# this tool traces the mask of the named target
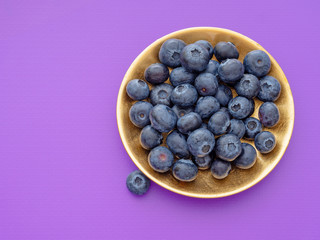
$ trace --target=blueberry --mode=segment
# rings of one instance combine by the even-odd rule
[[[232,92],[230,88],[224,85],[219,85],[217,92],[214,97],[219,101],[221,106],[227,106],[229,102],[232,98],[233,97]]]
[[[205,170],[210,168],[212,161],[212,157],[209,155],[202,157],[195,157],[195,162],[199,169],[201,170]]]
[[[256,135],[254,142],[256,147],[258,151],[264,154],[267,153],[271,152],[275,147],[276,145],[276,141],[275,137],[271,132],[267,131],[264,131]]]
[[[149,88],[146,82],[142,80],[138,79],[133,79],[127,84],[126,91],[128,95],[131,99],[139,101],[145,99],[149,96]]]
[[[260,90],[260,83],[257,77],[251,74],[244,74],[240,81],[235,85],[235,89],[238,95],[241,96],[248,98],[253,98],[257,96]]]
[[[257,96],[262,101],[267,102],[273,102],[277,100],[279,98],[281,90],[281,86],[278,80],[271,76],[264,76],[260,81],[260,91]]]
[[[169,106],[170,106],[171,102],[170,100],[172,91],[173,91],[173,87],[169,84],[165,83],[161,84],[160,84],[153,87],[150,94],[150,98],[151,102],[153,105],[162,104]]]
[[[212,115],[208,122],[208,129],[213,133],[216,135],[220,135],[226,133],[229,129],[231,122],[230,124],[230,119],[228,114],[222,111],[218,111]]]
[[[203,128],[199,128],[190,134],[187,140],[188,147],[191,154],[196,157],[203,157],[210,154],[213,149],[215,145],[215,141],[214,136],[209,130]]]
[[[154,63],[156,64],[151,64],[145,71],[144,75],[146,80],[147,81],[152,84],[160,84],[164,82],[168,79],[169,75],[169,71],[167,67],[164,65],[160,63]]]
[[[206,49],[207,49],[207,50],[209,53],[209,58],[211,59],[213,57],[213,53],[214,53],[213,47],[210,42],[209,42],[205,40],[199,40],[194,43],[195,44],[199,45],[201,46]]]
[[[243,143],[241,144],[242,148],[242,152],[241,153],[234,161],[235,166],[242,169],[248,169],[252,167],[255,163],[256,161],[257,153],[254,147],[251,145],[247,143]]]
[[[246,131],[245,125],[242,120],[232,119],[230,122],[230,127],[228,131],[228,133],[233,134],[239,137],[240,139],[243,138],[244,135]]]
[[[140,135],[140,143],[143,148],[147,150],[149,150],[161,144],[163,139],[163,138],[162,134],[149,125],[145,127],[144,127],[141,132]]]
[[[190,107],[196,103],[198,96],[197,91],[192,85],[188,84],[182,84],[176,87],[175,87],[171,95],[171,99],[172,103],[178,106],[183,108]]]
[[[211,172],[214,178],[218,179],[222,179],[226,178],[229,174],[231,170],[231,166],[230,162],[224,161],[220,159],[216,158],[212,163],[211,168]]]
[[[185,159],[181,159],[177,161],[174,164],[172,169],[173,175],[176,179],[185,182],[190,182],[196,179],[198,173],[198,169],[196,165],[190,160]]]
[[[257,134],[261,132],[262,130],[262,126],[259,120],[253,117],[250,117],[245,120],[245,130],[246,128],[245,134],[245,138],[251,140],[253,140]]]
[[[189,157],[189,152],[187,142],[185,136],[177,131],[178,130],[174,130],[168,135],[166,139],[166,143],[168,147],[172,152],[172,153],[180,158],[185,158]]]
[[[217,76],[218,72],[219,62],[218,62],[214,60],[210,60],[207,66],[207,68],[201,73],[210,73],[216,76]]]
[[[142,128],[149,124],[150,124],[149,115],[150,112],[152,108],[153,107],[151,103],[143,101],[139,101],[132,105],[132,106],[129,111],[129,117],[132,123],[136,126],[140,128]]]
[[[226,59],[238,59],[239,55],[239,53],[237,49],[233,43],[229,42],[219,42],[215,45],[214,50],[214,54],[218,61],[220,62]]]
[[[181,65],[186,68],[189,72],[200,72],[206,69],[207,66],[210,59],[210,56],[208,51],[204,48],[203,47],[196,44],[190,44],[183,48],[183,49],[180,55]]]
[[[206,97],[201,97],[197,102],[195,109],[195,112],[199,114],[201,117],[202,118],[209,118],[209,117],[220,109],[220,105],[219,101],[215,98],[211,96],[204,96]]]
[[[178,86],[178,85],[186,83],[193,84],[196,77],[196,74],[188,72],[185,68],[181,67],[180,67],[173,69],[170,74],[170,78],[169,79],[171,83],[174,87]]]
[[[280,114],[277,106],[272,102],[265,102],[260,106],[258,115],[261,123],[265,126],[265,127],[270,128],[274,126],[279,122],[280,118]]]
[[[253,101],[251,101],[246,98],[241,96],[238,96],[229,101],[228,108],[228,109],[230,113],[234,118],[239,119],[243,119],[248,117],[254,110],[254,108]]]
[[[235,135],[233,134],[226,134],[218,138],[215,151],[217,157],[227,161],[232,161],[240,155],[242,150],[241,145],[240,139]]]
[[[180,54],[182,50],[186,45],[186,43],[181,40],[177,39],[169,39],[163,43],[160,49],[159,54],[159,58],[160,62],[161,62],[167,66],[173,68],[177,67],[181,65],[180,58]]]
[[[218,70],[218,74],[221,80],[222,81],[228,84],[233,84],[237,82],[243,77],[244,71],[244,67],[242,63],[239,60],[235,59],[226,59],[228,60],[224,60],[219,66]]]
[[[134,171],[128,175],[126,182],[127,187],[130,192],[137,195],[141,195],[145,194],[148,190],[150,185],[150,180],[139,170],[135,170],[137,171]]]
[[[200,95],[205,96],[212,96],[216,94],[218,89],[218,82],[217,77],[210,73],[201,73],[196,77],[194,85]]]
[[[231,120],[232,117],[229,111],[226,107],[222,107],[222,109],[221,107],[219,111],[222,112],[226,113],[229,117]]]
[[[245,67],[246,72],[254,75],[260,78],[268,74],[270,70],[271,66],[271,62],[269,56],[264,52],[260,50],[254,50],[250,52],[245,56],[243,63]]]
[[[255,101],[252,99],[248,99],[250,102],[251,108],[250,106],[251,110],[248,116],[250,116],[254,113],[255,109]]]
[[[202,128],[208,129],[208,124],[203,122],[201,126],[199,127]]]
[[[175,104],[172,108],[172,109],[176,114],[178,117],[179,118],[189,113],[194,111],[194,107],[193,106],[186,108],[181,108],[176,105]]]
[[[175,128],[177,120],[177,115],[174,113],[172,109],[165,105],[160,104],[155,106],[151,109],[151,110],[149,115],[151,124],[151,126],[160,132],[168,132]]]
[[[171,151],[167,148],[162,146],[159,146],[151,150],[148,156],[148,160],[149,164],[153,170],[154,170],[161,173],[167,172],[173,164],[174,160],[174,157]]]
[[[200,115],[194,112],[193,112],[186,114],[186,115],[179,118],[177,122],[177,128],[180,132],[184,134],[188,134],[190,133],[201,126],[202,122]]]

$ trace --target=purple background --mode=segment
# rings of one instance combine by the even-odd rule
[[[319,83],[320,29],[319,4],[317,0],[291,1],[241,1],[237,0],[219,1],[178,1],[68,0],[34,1],[0,0],[0,239],[42,240],[61,239],[73,240],[128,239],[206,239],[210,236],[215,239],[320,239],[319,174],[320,161],[319,152]],[[237,31],[255,40],[270,52],[282,67],[289,81],[294,95],[296,115],[293,135],[289,146],[283,158],[273,172],[261,182],[245,192],[222,199],[194,199],[174,194],[153,183],[148,193],[143,197],[135,197],[126,190],[125,178],[135,167],[125,151],[118,133],[116,121],[116,98],[121,81],[130,64],[141,51],[156,39],[173,31],[193,26],[212,26],[226,28]]]

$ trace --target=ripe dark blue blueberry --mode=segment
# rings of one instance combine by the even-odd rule
[[[239,53],[237,49],[233,43],[229,42],[219,42],[215,45],[214,50],[214,54],[218,61],[220,62],[226,59],[238,59],[239,55]]]
[[[205,40],[198,40],[200,41],[196,41],[195,44],[202,46],[203,48],[207,49],[207,50],[209,53],[209,58],[211,59],[213,56],[214,52],[213,47],[210,42],[209,42]]]
[[[260,106],[258,115],[259,115],[260,122],[266,127],[269,128],[273,127],[278,123],[280,119],[280,115],[278,107],[272,102],[265,102]]]
[[[242,63],[239,60],[235,59],[227,59],[220,64],[218,70],[218,74],[221,80],[222,81],[228,84],[234,84],[240,80],[243,76],[244,72],[244,67]]]
[[[173,68],[177,67],[181,65],[180,58],[180,54],[182,50],[186,45],[187,44],[183,41],[178,39],[169,39],[163,43],[160,49],[159,54],[159,58],[160,62],[161,62],[167,66]]]
[[[198,169],[196,165],[190,160],[184,159],[180,159],[174,163],[172,170],[173,176],[178,180],[185,182],[190,182],[196,179],[198,173]]]
[[[243,138],[244,135],[246,131],[245,125],[242,120],[232,119],[230,122],[230,127],[228,131],[228,133],[233,134],[239,137],[240,139]]]
[[[196,77],[196,74],[188,72],[185,68],[181,67],[179,67],[174,69],[173,69],[170,74],[170,78],[169,78],[172,85],[173,86],[175,87],[181,84],[187,83],[192,84],[193,84]]]
[[[248,169],[252,167],[255,163],[256,161],[257,153],[254,147],[251,145],[247,143],[243,143],[241,144],[242,148],[242,151],[240,155],[235,159],[233,163],[234,163],[236,167],[243,169]]]
[[[238,95],[241,96],[248,98],[253,98],[257,96],[259,92],[260,88],[260,84],[259,79],[255,76],[251,74],[244,74],[240,81],[235,85],[235,89]]]
[[[257,134],[261,132],[262,130],[262,126],[259,120],[253,117],[250,117],[245,120],[245,130],[246,128],[245,134],[245,138],[251,140],[253,140]]]
[[[167,67],[163,64],[159,63],[154,63],[156,64],[152,64],[145,70],[144,77],[145,75],[145,80],[152,84],[157,85],[155,84],[160,84],[164,82],[168,79],[169,75],[169,71]]]
[[[202,122],[200,115],[194,112],[191,112],[179,118],[177,122],[177,128],[180,132],[184,134],[188,134],[190,133],[201,126]]]
[[[276,145],[276,141],[275,137],[271,132],[267,131],[264,131],[256,135],[254,142],[256,147],[258,151],[264,154],[271,152],[275,147]]]
[[[136,126],[140,128],[142,128],[149,124],[150,124],[149,115],[150,112],[152,108],[153,107],[151,103],[143,101],[139,101],[132,105],[132,106],[129,111],[129,117],[132,123]]]
[[[144,127],[141,132],[140,135],[140,143],[143,148],[147,150],[149,150],[161,144],[163,139],[163,138],[162,134],[153,128],[152,129],[151,125],[147,125],[149,126]]]
[[[148,190],[150,185],[150,180],[139,170],[138,170],[131,172],[128,176],[126,182],[127,187],[130,192],[137,195],[141,195],[145,194]]]
[[[235,135],[233,134],[225,134],[217,139],[216,147],[215,152],[217,157],[222,159],[223,160],[228,161],[232,161],[240,155],[242,150],[241,145],[240,139]]]
[[[202,73],[198,75],[195,80],[194,85],[200,95],[205,96],[212,96],[216,94],[219,86],[217,78],[213,74],[209,73]]]
[[[279,98],[281,90],[281,86],[278,80],[271,76],[264,76],[260,81],[260,90],[257,96],[261,101],[268,102],[273,102],[277,100]]]
[[[228,109],[230,113],[234,118],[239,119],[244,119],[248,117],[253,112],[254,108],[253,101],[251,101],[246,98],[241,96],[238,96],[229,101],[228,108]]]
[[[250,52],[245,56],[243,63],[245,67],[246,72],[254,75],[260,78],[268,74],[270,70],[271,66],[271,62],[269,57],[264,51],[258,50],[254,50]]]
[[[221,106],[228,106],[229,101],[231,100],[233,96],[230,88],[224,85],[219,85],[217,92],[214,97],[219,101]]]
[[[206,69],[202,72],[205,73],[210,73],[216,76],[217,76],[218,72],[219,62],[218,62],[214,60],[210,60],[208,64]]]
[[[225,133],[229,130],[230,124],[230,119],[228,114],[222,111],[218,111],[212,115],[208,122],[208,129],[215,135],[220,135]]]
[[[171,102],[170,100],[173,89],[172,85],[165,83],[161,84],[160,84],[153,87],[150,94],[150,98],[151,102],[153,105],[162,104],[169,106],[170,106]]]
[[[192,106],[187,108],[183,108],[179,107],[176,105],[175,104],[172,108],[172,109],[176,114],[178,117],[179,118],[189,113],[194,111],[194,107]]]
[[[204,48],[203,47],[196,44],[190,44],[183,48],[183,49],[180,55],[181,65],[185,68],[190,72],[200,72],[206,69],[207,66],[210,59],[210,56],[208,51]]]
[[[232,117],[229,111],[226,107],[222,107],[222,109],[221,107],[219,111],[222,112],[226,113],[229,117],[231,120]]]
[[[174,157],[171,151],[167,148],[162,146],[159,146],[151,150],[148,156],[148,162],[151,168],[156,171],[161,173],[166,172],[170,169],[173,164],[174,160]]]
[[[126,91],[128,95],[131,99],[139,101],[145,99],[149,96],[149,88],[146,82],[142,80],[138,79],[133,79],[127,84]]]
[[[201,97],[197,102],[195,109],[195,112],[199,114],[203,119],[205,118],[209,118],[209,117],[220,109],[220,105],[219,101],[215,98],[211,96],[204,96],[206,97]]]
[[[210,168],[211,166],[212,161],[212,157],[209,155],[202,157],[195,157],[195,162],[199,169],[201,170],[205,170]]]
[[[230,162],[222,160],[217,158],[212,163],[211,168],[211,172],[214,178],[218,179],[222,179],[226,178],[229,174],[231,170],[231,166]]]
[[[191,133],[188,138],[187,141],[188,147],[191,154],[196,157],[203,157],[210,154],[213,149],[215,145],[215,141],[214,136],[210,131],[204,128],[199,128]]]
[[[180,107],[182,107],[184,108],[193,106],[196,102],[198,97],[197,90],[192,85],[188,84],[182,84],[176,87],[175,87],[171,95],[171,99],[172,103]]]
[[[168,147],[174,155],[178,156],[180,158],[188,158],[189,156],[189,152],[187,142],[185,136],[177,131],[178,130],[174,130],[168,135],[166,139],[166,143]]]
[[[165,105],[160,104],[155,106],[151,109],[151,110],[149,115],[151,124],[151,126],[160,132],[168,132],[175,128],[178,117],[177,116],[173,111],[172,109]]]

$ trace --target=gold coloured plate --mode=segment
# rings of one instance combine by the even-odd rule
[[[294,122],[294,105],[293,98],[289,84],[281,68],[275,60],[264,48],[254,41],[245,36],[233,31],[219,28],[205,27],[200,27],[196,28],[190,28],[174,32],[159,39],[146,48],[133,62],[127,72],[123,80],[119,91],[117,103],[117,121],[120,135],[124,146],[129,155],[138,168],[148,177],[153,181],[165,188],[176,193],[192,197],[203,198],[217,198],[232,195],[248,189],[260,181],[271,172],[280,160],[284,153],[289,143],[292,134]],[[258,49],[265,51],[270,57],[272,64],[271,70],[269,74],[280,81],[282,89],[281,96],[276,102],[280,112],[280,121],[274,128],[266,129],[275,135],[277,142],[275,149],[270,153],[265,155],[258,153],[256,164],[250,169],[244,170],[233,168],[228,177],[222,180],[217,180],[212,177],[210,170],[203,171],[199,170],[198,176],[195,181],[188,183],[181,182],[175,179],[170,172],[163,174],[158,173],[152,170],[148,163],[147,158],[149,151],[144,150],[139,143],[139,135],[141,130],[133,125],[129,119],[129,110],[134,102],[126,95],[126,86],[129,81],[136,78],[140,79],[144,79],[144,71],[150,64],[159,62],[158,53],[162,43],[171,38],[175,38],[180,39],[189,44],[201,39],[209,41],[213,46],[220,41],[229,41],[235,44],[240,53],[239,60],[242,62],[246,54],[250,51]],[[261,101],[255,99],[255,111],[253,115],[256,118]],[[252,143],[252,141],[240,140],[242,141]],[[234,90],[232,95],[236,96]]]

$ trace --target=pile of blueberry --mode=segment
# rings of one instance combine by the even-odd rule
[[[169,39],[162,44],[159,53],[160,63],[151,64],[145,71],[144,76],[146,81],[140,79],[131,80],[128,84],[126,89],[129,97],[136,101],[130,109],[129,116],[131,121],[136,127],[141,128],[140,141],[142,147],[150,151],[148,158],[148,163],[153,170],[162,173],[170,171],[177,180],[187,182],[193,181],[197,177],[198,169],[203,170],[210,169],[214,178],[221,179],[227,177],[231,169],[231,164],[244,170],[250,168],[255,164],[257,155],[256,149],[263,154],[269,153],[275,148],[276,142],[275,136],[270,131],[262,131],[263,127],[271,128],[279,122],[280,113],[274,102],[279,98],[281,86],[278,80],[268,74],[271,67],[271,61],[267,54],[260,50],[253,50],[245,56],[243,63],[238,60],[239,53],[235,45],[230,42],[219,42],[213,47],[208,41],[200,40],[192,44],[187,45],[184,41],[177,39]],[[148,189],[150,182],[140,171],[135,171],[128,176],[127,185],[130,191],[140,195],[145,193]],[[259,109],[259,119],[252,117],[255,107],[254,97],[264,102]],[[240,138],[254,140],[255,148],[247,143],[241,143]],[[238,95],[233,98],[230,87],[234,88]],[[165,141],[166,145],[162,145],[163,141],[163,133],[168,133]],[[153,85],[151,92],[146,82]],[[212,60],[213,54],[218,61]],[[165,83],[169,77],[170,84]]]

